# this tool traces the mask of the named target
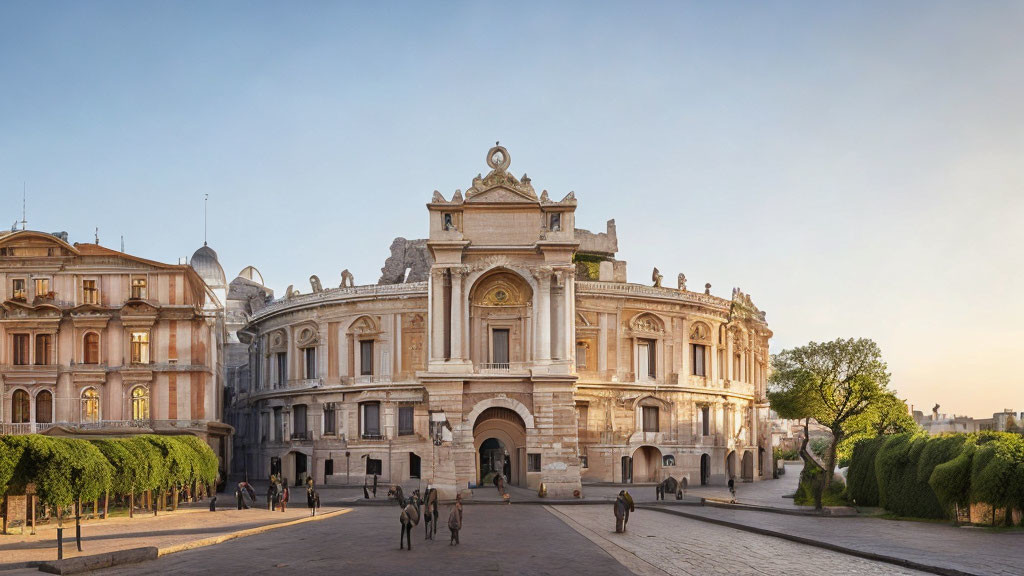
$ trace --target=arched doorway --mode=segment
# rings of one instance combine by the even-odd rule
[[[645,445],[640,447],[633,453],[632,460],[632,482],[657,482],[662,463],[662,456],[660,450],[653,446],[649,446]]]
[[[706,453],[701,455],[700,472],[700,485],[704,486],[708,485],[710,478],[710,456]]]
[[[726,478],[729,479],[735,478],[736,474],[736,451],[730,451],[726,458]]]
[[[763,478],[764,474],[764,470],[765,452],[764,448],[760,448],[758,452],[758,476]]]
[[[521,416],[513,410],[505,407],[491,407],[481,413],[474,424],[474,446],[476,453],[476,480],[479,485],[484,485],[485,480],[490,481],[494,474],[500,472],[508,478],[509,485],[526,486],[526,426]]]
[[[753,452],[748,450],[744,452],[742,459],[742,479],[746,481],[753,481],[753,471],[754,467],[753,462]]]
[[[308,471],[308,462],[306,454],[299,452],[294,452],[295,468],[294,482],[296,486],[302,485],[304,483],[305,477]]]

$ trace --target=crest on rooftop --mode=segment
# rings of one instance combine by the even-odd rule
[[[479,174],[473,179],[472,186],[466,191],[465,198],[467,202],[474,200],[482,202],[529,201],[537,202],[538,198],[528,176],[524,173],[522,177],[518,179],[507,170],[510,164],[510,156],[506,148],[497,143],[487,153],[486,161],[491,170],[485,177]]]

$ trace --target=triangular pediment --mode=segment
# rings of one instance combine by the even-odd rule
[[[158,313],[158,308],[145,301],[139,300],[133,300],[128,302],[122,307],[121,312],[122,315],[152,315]]]
[[[503,187],[496,187],[491,189],[481,192],[475,194],[466,200],[466,203],[496,203],[527,202],[536,203],[537,199],[518,191]]]

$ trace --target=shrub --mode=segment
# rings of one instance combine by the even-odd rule
[[[6,493],[19,466],[24,451],[25,441],[23,436],[10,436],[6,437],[0,437],[0,498]]]
[[[40,500],[54,506],[69,506],[76,500],[94,500],[110,488],[113,468],[100,451],[88,441],[66,438],[55,438],[39,435],[24,436],[24,452],[12,480],[12,485],[22,486],[33,481]]]
[[[879,506],[879,492],[875,466],[876,457],[882,445],[888,437],[882,436],[860,440],[855,444],[851,461],[847,475],[848,480],[847,493],[849,498],[856,504],[862,506]]]
[[[141,452],[129,441],[125,439],[93,440],[92,442],[117,472],[113,477],[111,483],[111,490],[116,494],[131,494],[141,492],[146,484],[149,471],[147,459],[149,455]]]
[[[943,507],[951,516],[954,506],[967,507],[970,501],[970,475],[974,450],[974,446],[972,442],[966,445],[956,457],[935,467],[929,481],[930,486]]]
[[[879,505],[899,515],[926,518],[944,518],[945,512],[927,481],[920,481],[917,474],[918,462],[925,445],[930,440],[925,436],[906,434],[901,434],[888,437],[876,456],[875,470],[878,483]]]

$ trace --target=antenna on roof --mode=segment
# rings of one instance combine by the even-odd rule
[[[95,244],[99,246],[98,228],[97,226],[95,229]]]
[[[207,246],[207,210],[208,198],[209,194],[205,194],[204,197],[204,246]]]
[[[26,201],[27,193],[26,195],[27,184],[23,181],[23,217],[21,222],[23,232],[26,228],[27,221],[26,218]]]

